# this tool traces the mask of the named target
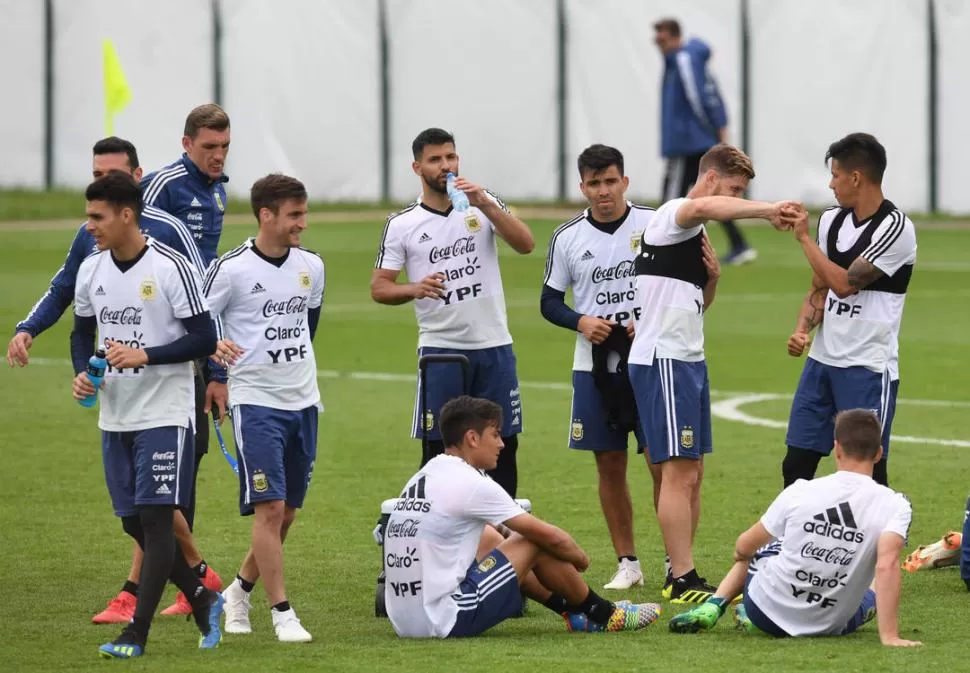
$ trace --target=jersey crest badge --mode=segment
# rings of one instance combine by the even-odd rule
[[[434,427],[434,417],[433,412],[426,410],[423,423],[424,430],[430,432]]]
[[[153,301],[156,297],[156,288],[153,280],[149,279],[146,279],[142,281],[140,288],[140,298],[144,301]]]
[[[584,433],[584,427],[582,421],[574,420],[571,426],[571,436],[574,441],[579,441],[583,439]]]
[[[477,217],[473,212],[465,216],[464,220],[467,230],[471,233],[478,233],[481,229],[481,224]]]
[[[311,287],[311,278],[309,273],[305,271],[301,271],[298,275],[299,284],[302,289],[309,290]]]
[[[690,449],[694,447],[695,440],[693,428],[690,426],[684,426],[680,433],[680,443],[683,448]]]
[[[478,570],[483,573],[487,572],[495,566],[497,562],[494,556],[490,554],[483,561],[478,564]]]
[[[256,493],[263,493],[267,491],[269,486],[268,481],[263,471],[256,469],[252,476],[252,482],[253,488]]]
[[[220,194],[218,191],[214,191],[213,196],[216,204],[220,211],[220,212],[224,212],[225,206],[223,202]]]
[[[631,237],[630,242],[631,252],[635,253],[639,251],[641,239],[644,232],[640,231],[634,233]]]

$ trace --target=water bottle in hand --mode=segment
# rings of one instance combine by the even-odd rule
[[[460,189],[455,186],[456,175],[450,171],[447,175],[446,189],[453,206],[456,211],[462,212],[468,209],[470,205],[467,195]]]
[[[97,393],[103,380],[107,366],[105,347],[102,345],[97,348],[94,355],[90,358],[85,372],[95,389],[95,393],[78,401],[80,405],[86,407],[91,407],[95,405],[98,397]]]

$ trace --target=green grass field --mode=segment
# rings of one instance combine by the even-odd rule
[[[5,585],[0,604],[0,669],[7,671],[163,670],[168,671],[528,671],[579,670],[839,671],[957,670],[966,650],[970,597],[954,569],[903,576],[901,634],[925,641],[921,650],[882,649],[874,624],[847,638],[780,642],[733,632],[728,619],[712,633],[675,637],[665,627],[676,606],[667,606],[660,622],[639,634],[567,634],[561,621],[541,606],[477,639],[458,642],[398,641],[388,622],[373,617],[374,582],[380,557],[371,535],[382,499],[395,496],[417,465],[420,445],[407,438],[413,401],[416,333],[412,306],[380,307],[369,299],[368,283],[382,222],[312,224],[305,243],[326,257],[329,284],[316,350],[325,405],[314,482],[286,548],[288,595],[316,642],[288,647],[275,642],[262,586],[254,592],[253,635],[227,636],[217,652],[198,652],[194,626],[182,620],[158,617],[146,657],[135,662],[101,662],[95,648],[118,634],[118,628],[92,626],[89,617],[119,590],[127,572],[131,546],[112,514],[103,481],[96,416],[70,399],[68,352],[69,317],[35,342],[30,367],[1,373],[3,438],[0,462],[0,572]],[[810,274],[792,237],[765,229],[749,230],[761,256],[754,265],[724,270],[719,299],[707,318],[707,351],[719,417],[714,420],[715,452],[707,463],[703,515],[695,551],[700,572],[715,581],[728,569],[735,536],[755,520],[780,489],[785,418],[802,362],[786,356],[785,346]],[[969,393],[966,386],[970,288],[969,231],[921,230],[919,260],[911,287],[901,337],[902,389],[894,433],[925,440],[893,444],[890,479],[913,499],[914,515],[910,549],[960,525],[970,481]],[[537,312],[544,250],[555,222],[532,222],[539,246],[535,254],[521,258],[504,249],[502,261],[510,321],[519,363],[525,427],[519,450],[521,496],[531,498],[537,514],[569,530],[594,559],[586,577],[597,590],[610,578],[615,563],[598,503],[592,457],[566,449],[572,336],[546,323]],[[0,228],[0,321],[10,329],[28,311],[62,261],[74,231]],[[198,541],[211,565],[229,581],[248,545],[248,521],[237,516],[237,481],[216,448],[203,462],[199,482]],[[630,459],[637,546],[647,572],[647,586],[627,594],[634,600],[658,600],[663,552],[651,507],[649,476],[640,461]],[[222,237],[225,250],[252,232],[249,226],[228,226]],[[777,393],[775,398],[737,405],[739,395]],[[735,411],[747,422],[722,417]]]

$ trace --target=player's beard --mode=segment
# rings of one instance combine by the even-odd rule
[[[441,194],[447,194],[446,182],[442,179],[440,179],[436,176],[430,177],[424,174],[421,176],[430,189]]]

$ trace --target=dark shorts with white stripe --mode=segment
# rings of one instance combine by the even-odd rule
[[[507,619],[520,614],[523,597],[520,590],[514,568],[501,551],[494,549],[480,561],[473,561],[457,591],[451,598],[458,604],[458,619],[447,637],[465,637],[478,635]]]
[[[646,438],[650,463],[657,464],[675,458],[700,459],[702,455],[712,452],[710,393],[706,361],[692,362],[656,357],[652,365],[629,364],[629,376],[636,400],[642,432]]]

